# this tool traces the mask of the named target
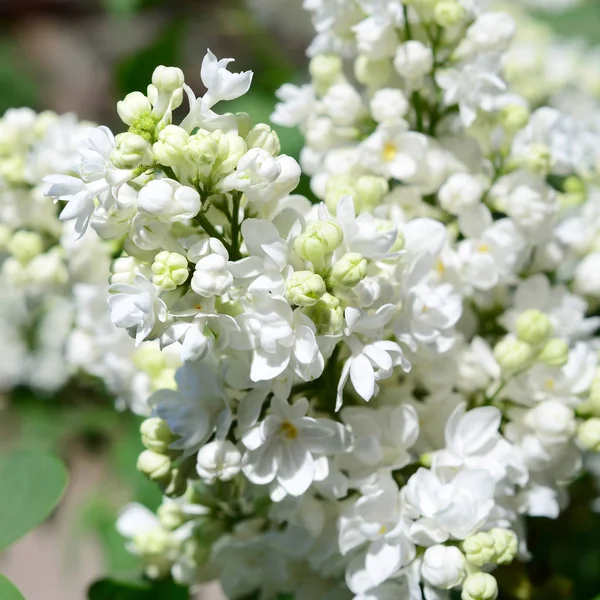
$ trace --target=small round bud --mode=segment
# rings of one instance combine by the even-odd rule
[[[516,324],[516,332],[519,339],[533,345],[538,345],[548,340],[553,332],[553,326],[548,316],[542,312],[536,309],[531,309],[525,311],[519,315]]]
[[[311,76],[319,88],[325,89],[337,81],[342,73],[342,59],[337,55],[330,55],[318,54],[311,59],[309,63],[309,71]]]
[[[295,239],[294,246],[295,250],[302,259],[311,261],[315,263],[321,264],[325,255],[333,251],[340,246],[343,240],[343,232],[339,225],[332,221],[319,221],[308,226],[306,230]]]
[[[163,92],[169,94],[182,87],[184,83],[184,75],[181,69],[174,67],[168,67],[160,65],[154,71],[152,77],[152,83],[159,92]]]
[[[110,279],[110,284],[123,283],[132,284],[134,276],[138,269],[138,263],[134,257],[127,256],[115,259],[111,268],[112,273]]]
[[[216,440],[200,448],[197,457],[197,471],[199,476],[210,484],[216,480],[225,481],[230,481],[240,472],[242,456],[237,447],[231,442],[227,440]]]
[[[356,192],[355,202],[357,206],[356,209],[358,212],[363,211],[370,211],[381,204],[384,197],[389,191],[389,185],[387,180],[382,177],[370,175],[363,175],[357,179],[355,186]]]
[[[363,85],[375,88],[381,87],[388,79],[392,71],[392,65],[390,60],[372,60],[363,55],[359,55],[355,61],[354,66],[354,73],[357,80]]]
[[[171,291],[175,289],[186,281],[189,275],[187,259],[182,255],[178,253],[163,251],[156,255],[151,268],[154,275],[153,280],[154,285],[165,291]]]
[[[465,576],[465,557],[457,547],[453,546],[446,546],[441,544],[428,547],[423,555],[423,560],[421,568],[421,573],[425,581],[433,586],[445,589],[449,589],[461,583]]]
[[[168,480],[170,475],[171,467],[171,461],[168,456],[149,450],[144,450],[139,456],[137,462],[137,469],[152,481],[161,482]]]
[[[533,349],[531,345],[521,340],[510,337],[506,337],[495,345],[494,350],[494,356],[503,371],[508,372],[512,372],[520,370],[526,367],[533,357]]]
[[[587,420],[580,424],[577,434],[578,441],[583,448],[595,452],[600,452],[600,418],[595,417]]]
[[[253,127],[248,134],[245,139],[248,149],[256,148],[260,148],[268,152],[273,156],[277,155],[280,150],[280,142],[277,133],[266,124],[260,123]]]
[[[186,517],[179,503],[175,501],[165,501],[157,510],[157,515],[162,526],[169,530],[173,530],[177,528],[186,521]]]
[[[160,578],[166,576],[170,571],[172,564],[172,554],[175,547],[175,541],[171,533],[165,530],[162,527],[158,526],[150,529],[144,529],[139,532],[133,537],[132,542],[137,554],[141,556],[144,563],[144,568],[149,578]]]
[[[488,532],[480,532],[465,539],[462,544],[462,548],[468,561],[473,564],[479,567],[492,562],[495,556],[495,538]]]
[[[290,303],[300,306],[312,306],[317,303],[326,291],[326,284],[321,276],[310,271],[295,271],[292,275],[286,282],[287,293],[286,295]]]
[[[409,103],[405,95],[401,90],[393,88],[384,88],[375,91],[370,101],[369,107],[372,118],[378,123],[384,123],[395,124],[402,122],[409,109]]]
[[[415,88],[421,88],[423,77],[431,71],[433,67],[433,54],[431,49],[420,41],[414,40],[410,40],[400,45],[397,50],[394,60],[394,66],[397,72],[406,79],[410,87]]]
[[[144,115],[148,116],[151,111],[151,105],[147,97],[142,93],[137,91],[127,94],[123,100],[117,102],[117,111],[119,116],[124,123],[130,126],[138,119]]]
[[[328,285],[331,287],[341,286],[350,288],[355,286],[366,276],[368,265],[366,260],[361,254],[352,252],[343,255],[334,265],[328,279]]]
[[[44,250],[42,238],[38,233],[24,230],[19,230],[13,234],[12,238],[8,241],[7,246],[8,251],[20,262],[24,264],[29,262],[35,257],[41,254]]]
[[[219,138],[224,135],[220,130],[211,134],[202,130],[189,137],[182,150],[183,155],[186,160],[197,168],[199,173],[206,178],[210,173],[219,153]]]
[[[489,533],[494,537],[494,552],[495,550],[494,563],[501,565],[506,565],[511,563],[517,555],[518,549],[518,540],[516,534],[510,530],[502,528],[492,528]]]
[[[118,168],[123,169],[134,169],[141,165],[151,165],[154,161],[154,156],[152,151],[152,147],[149,141],[140,135],[130,132],[126,132],[116,135],[116,146],[112,151],[110,155],[111,162]]]
[[[332,335],[339,332],[342,328],[344,323],[344,314],[339,301],[336,297],[326,292],[319,301],[313,306],[306,309],[306,313],[316,326],[318,335]]]
[[[154,453],[163,454],[168,453],[170,444],[174,441],[173,435],[169,428],[167,422],[160,418],[156,417],[152,417],[144,420],[140,427],[141,441],[146,448]]]
[[[463,589],[461,595],[461,600],[495,600],[498,596],[498,587],[496,579],[491,574],[480,572],[468,576],[463,583]]]
[[[465,16],[464,8],[455,0],[442,0],[435,6],[434,13],[434,18],[437,24],[444,28],[451,28],[461,24]]]
[[[544,346],[537,359],[550,366],[554,366],[558,367],[563,366],[568,362],[569,352],[569,347],[567,343],[560,339],[556,338],[548,341]]]
[[[183,153],[184,146],[188,140],[189,134],[181,127],[174,125],[168,125],[158,133],[158,141],[153,144],[153,151],[155,158],[160,164],[173,167],[184,160]]]
[[[551,171],[552,165],[552,154],[550,148],[544,144],[538,144],[532,144],[523,158],[524,158],[524,166],[533,172],[540,175],[546,175]]]
[[[514,133],[524,128],[527,124],[530,117],[530,113],[527,107],[519,104],[510,104],[503,107],[500,111],[500,124],[510,133]]]

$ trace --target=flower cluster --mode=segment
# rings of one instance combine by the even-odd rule
[[[297,598],[375,600],[448,598],[451,589],[460,589],[463,600],[494,600],[499,592],[493,569],[528,557],[525,516],[557,517],[568,501],[568,484],[580,471],[583,452],[600,450],[600,376],[597,337],[600,276],[595,202],[596,164],[590,157],[590,139],[574,119],[551,107],[533,105],[509,86],[502,70],[517,26],[510,14],[486,9],[485,2],[455,0],[367,1],[312,0],[306,3],[318,34],[309,48],[311,84],[282,86],[272,121],[280,126],[298,126],[306,139],[300,162],[318,202],[294,194],[301,167],[281,151],[277,135],[266,123],[253,125],[247,113],[216,113],[215,104],[245,95],[251,83],[251,72],[235,73],[208,51],[200,70],[206,93],[197,98],[176,67],[157,67],[146,94],[131,92],[116,107],[128,130],[115,136],[105,127],[95,128],[84,143],[77,176],[50,176],[48,194],[67,203],[60,218],[74,221],[79,236],[90,226],[105,240],[118,240],[122,251],[113,265],[108,301],[112,322],[141,344],[149,339],[178,354],[182,364],[171,383],[148,397],[151,416],[140,427],[145,448],[137,467],[160,486],[166,497],[156,516],[138,506],[127,507],[118,525],[153,577],[171,576],[190,585],[219,575],[228,597],[293,595]]]
[[[59,219],[59,210],[44,193],[43,178],[51,174],[74,174],[79,160],[78,147],[85,138],[90,124],[78,121],[73,114],[59,116],[50,112],[38,113],[26,108],[8,110],[0,121],[0,263],[3,281],[0,297],[0,331],[2,335],[2,364],[0,368],[0,390],[8,391],[17,385],[26,385],[42,393],[57,393],[71,377],[83,373],[100,378],[119,404],[131,406],[136,412],[147,412],[146,398],[152,390],[162,386],[161,378],[172,376],[180,361],[161,354],[157,344],[150,343],[136,351],[130,337],[111,326],[106,304],[107,287],[114,244],[105,242],[91,231],[79,240],[75,239],[72,224]]]

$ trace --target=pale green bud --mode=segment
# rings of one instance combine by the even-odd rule
[[[235,114],[235,118],[237,126],[237,135],[244,139],[245,139],[250,132],[252,125],[252,119],[251,115],[245,112],[239,112]]]
[[[363,175],[357,179],[355,186],[357,194],[356,195],[357,212],[364,211],[371,211],[381,203],[384,197],[389,191],[389,185],[387,180],[382,177],[370,175]]]
[[[115,139],[116,141],[116,146],[112,151],[110,155],[111,162],[119,169],[134,169],[141,165],[151,165],[154,161],[154,156],[152,150],[152,146],[149,141],[140,135],[130,132],[126,132],[117,135]]]
[[[500,528],[492,528],[489,533],[494,537],[494,552],[495,550],[494,563],[501,565],[506,565],[511,563],[516,557],[518,550],[518,540],[516,534],[511,530]]]
[[[179,468],[173,468],[170,472],[167,478],[158,482],[164,495],[171,498],[177,498],[182,496],[186,492],[187,486],[187,478]]]
[[[143,344],[135,349],[132,355],[132,359],[133,363],[137,369],[145,372],[152,376],[157,376],[166,366],[165,356],[162,352],[159,347],[149,344]]]
[[[463,7],[455,0],[442,0],[435,6],[434,13],[434,18],[437,24],[444,28],[451,28],[460,24],[465,17],[465,12]]]
[[[153,273],[153,284],[165,291],[171,291],[175,289],[186,281],[189,275],[187,259],[182,255],[178,253],[163,251],[156,255],[153,263],[151,269]]]
[[[211,134],[216,137],[218,144],[217,159],[212,174],[212,178],[221,178],[233,172],[237,166],[240,159],[247,151],[247,146],[245,140],[236,133],[232,132],[223,133],[222,131],[218,130]]]
[[[138,261],[133,257],[128,256],[115,259],[112,264],[111,269],[112,273],[110,279],[110,284],[121,283],[125,283],[129,284],[133,283],[133,279],[138,267]]]
[[[169,446],[174,441],[174,437],[166,421],[158,417],[152,417],[146,419],[141,423],[140,428],[141,440],[143,445],[154,453],[165,454],[169,451]]]
[[[248,134],[245,139],[248,149],[257,148],[261,148],[274,156],[278,154],[280,150],[280,142],[277,134],[268,124],[260,123],[253,127]]]
[[[8,249],[8,245],[13,235],[13,230],[8,226],[4,224],[0,223],[0,250]]]
[[[509,337],[506,337],[495,345],[494,350],[494,355],[502,370],[506,372],[513,372],[525,368],[532,358],[534,353],[531,345],[521,340]]]
[[[171,533],[165,530],[162,527],[158,526],[154,528],[142,530],[133,537],[132,541],[137,553],[141,556],[144,563],[144,568],[148,577],[155,579],[161,578],[168,575],[172,565],[172,561],[171,557],[176,543]]]
[[[363,55],[359,55],[354,63],[354,73],[357,80],[363,85],[376,88],[382,86],[388,79],[392,70],[392,61],[384,59],[375,61],[369,59]]]
[[[317,303],[326,291],[326,284],[321,276],[310,271],[295,271],[292,275],[286,282],[287,294],[287,299],[293,304],[300,306],[312,306]]]
[[[137,469],[152,481],[163,482],[169,479],[171,468],[171,461],[168,456],[149,450],[144,450],[139,456],[137,462]]]
[[[550,149],[545,144],[532,144],[524,158],[524,165],[530,170],[537,174],[544,175],[548,174],[551,170],[552,164],[552,157]]]
[[[186,521],[186,517],[179,503],[172,501],[165,501],[157,510],[157,515],[162,526],[169,530],[173,530],[177,528]]]
[[[318,335],[332,335],[339,332],[342,328],[344,323],[344,318],[343,311],[340,305],[340,301],[329,293],[325,293],[319,301],[313,306],[306,309],[306,313],[316,326]]]
[[[553,332],[553,326],[549,317],[538,309],[531,309],[525,311],[519,315],[516,324],[516,330],[518,338],[533,345],[538,345],[548,340]]]
[[[519,104],[510,104],[503,107],[500,111],[500,122],[504,129],[510,133],[514,133],[524,128],[527,124],[530,117],[530,113],[527,107]]]
[[[14,156],[4,157],[0,161],[0,178],[3,178],[8,183],[12,185],[20,185],[25,182],[25,164],[24,157],[19,155],[12,155]]]
[[[323,261],[325,255],[333,251],[340,246],[343,240],[343,232],[339,225],[332,221],[319,221],[308,226],[306,230],[295,239],[294,246],[295,250],[302,259],[311,261],[320,265]]]
[[[56,123],[58,119],[58,115],[53,111],[47,110],[38,114],[35,121],[33,128],[34,134],[38,139],[43,137],[47,132],[50,127]]]
[[[498,596],[498,585],[496,579],[489,573],[478,572],[468,576],[463,583],[463,587],[461,595],[461,600],[495,600]]]
[[[27,263],[36,256],[42,253],[44,249],[42,237],[38,233],[24,230],[20,230],[15,232],[7,244],[8,251],[20,262],[24,264]]]
[[[174,125],[168,125],[158,133],[158,141],[153,144],[153,152],[156,159],[160,164],[172,167],[184,160],[183,149],[190,135],[181,127]]]
[[[341,286],[349,288],[353,287],[359,283],[366,276],[367,272],[368,264],[362,255],[358,253],[351,252],[343,255],[334,265],[328,278],[327,284],[331,287]]]
[[[584,449],[596,452],[600,452],[600,418],[594,417],[580,423],[577,434],[577,438],[580,444]]]
[[[462,548],[468,561],[473,564],[479,567],[492,562],[496,554],[495,549],[495,538],[488,532],[480,532],[466,538],[462,544]]]
[[[564,365],[567,363],[569,355],[569,347],[566,342],[558,338],[555,338],[550,340],[546,343],[538,356],[538,360],[539,360],[550,366],[554,366],[559,367]]]
[[[313,57],[309,63],[309,72],[316,85],[320,88],[321,92],[326,91],[327,88],[337,81],[342,73],[342,61],[340,57],[334,54],[328,55],[319,54]]]
[[[142,113],[139,117],[135,119],[129,128],[128,132],[138,135],[146,140],[150,143],[156,142],[156,130],[157,122],[151,114]]]
[[[210,174],[219,152],[219,138],[223,135],[221,131],[211,133],[201,130],[189,137],[182,149],[183,157],[196,168],[202,177],[206,177]]]
[[[184,83],[184,75],[181,69],[174,67],[161,66],[156,67],[152,76],[152,83],[159,92],[163,92],[169,94],[182,87]]]
[[[130,126],[141,117],[149,115],[152,107],[147,97],[142,93],[137,91],[127,94],[123,100],[117,102],[117,111],[122,121],[126,124]]]

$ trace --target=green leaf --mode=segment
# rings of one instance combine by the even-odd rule
[[[119,581],[111,579],[104,579],[96,582],[88,589],[88,600],[189,600],[189,594],[187,588],[182,587],[168,581],[147,583],[145,582],[133,582]]]
[[[0,600],[25,600],[24,598],[17,588],[4,576],[0,574]]]
[[[43,451],[26,450],[7,453],[0,457],[0,550],[5,548],[13,542],[44,521],[58,503],[64,492],[68,481],[67,471],[59,459]]]

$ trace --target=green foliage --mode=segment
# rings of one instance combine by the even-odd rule
[[[180,55],[181,43],[185,34],[185,21],[182,17],[171,21],[157,38],[147,47],[125,58],[116,68],[116,82],[119,93],[122,97],[131,91],[145,91],[152,78],[152,74],[157,65],[175,66],[181,63]]]
[[[65,490],[68,478],[66,469],[58,459],[44,452],[31,450],[10,452],[0,457],[0,549],[4,549],[10,544],[44,521],[56,506]]]
[[[25,62],[19,54],[14,41],[0,38],[0,89],[2,92],[0,95],[0,114],[4,113],[6,109],[13,107],[26,106],[31,106],[37,104],[38,86],[33,75],[26,67]]]
[[[17,588],[4,576],[0,574],[0,600],[25,600],[24,598]]]
[[[592,44],[600,44],[600,2],[589,0],[567,11],[554,14],[550,12],[535,12],[534,16],[539,19],[548,23],[558,33],[562,36],[581,40],[582,39]]]
[[[88,589],[88,600],[189,600],[189,595],[187,589],[170,582],[133,582],[119,581],[112,579],[105,579],[96,582]]]

